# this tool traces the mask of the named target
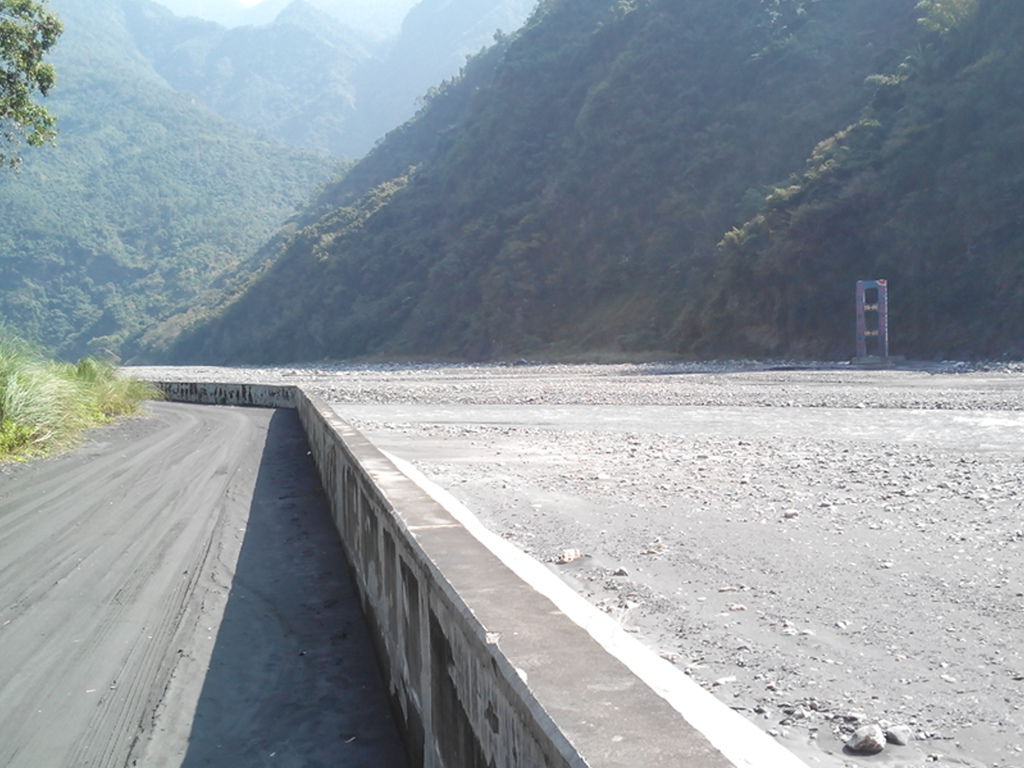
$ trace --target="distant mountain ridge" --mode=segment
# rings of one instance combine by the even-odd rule
[[[397,36],[381,41],[345,22],[346,12],[360,5],[352,0],[292,0],[287,3],[263,3],[251,9],[264,23],[228,28],[194,18],[180,18],[153,1],[133,0],[130,26],[137,46],[161,75],[178,90],[191,94],[223,117],[295,146],[320,150],[355,160],[364,154],[386,133],[414,115],[418,100],[432,87],[457,74],[467,56],[490,44],[496,31],[514,32],[524,21],[536,0],[420,0],[407,15]]]
[[[313,5],[360,34],[367,39],[376,42],[384,40],[397,34],[403,19],[418,0],[309,0]],[[202,18],[225,27],[252,26],[264,25],[272,22],[293,0],[264,0],[254,5],[248,5],[241,2],[228,2],[212,3],[207,0],[159,0],[161,5],[169,9],[177,16]]]
[[[253,130],[257,135],[272,137],[291,145],[345,155],[352,151],[345,132],[357,105],[353,79],[357,67],[371,57],[367,42],[332,16],[301,0],[288,4],[270,25],[229,28],[192,18],[179,18],[158,4],[142,0],[124,4],[134,43],[155,69],[174,89],[194,96],[223,117]]]
[[[196,18],[180,18],[150,0],[54,0],[52,6],[65,22],[66,32],[54,54],[60,82],[47,103],[60,117],[58,147],[29,153],[20,176],[0,176],[0,322],[58,354],[72,357],[101,350],[130,357],[140,348],[159,350],[191,316],[204,313],[244,285],[265,265],[258,248],[275,234],[298,205],[341,168],[339,162],[321,152],[289,149],[282,142],[343,155],[361,152],[394,124],[361,115],[359,147],[353,147],[354,73],[362,64],[378,64],[385,52],[323,9],[368,5],[360,0],[295,0],[277,5],[268,24],[231,29]]]
[[[270,361],[361,355],[490,359],[526,355],[631,354],[715,354],[731,348],[722,338],[709,345],[698,320],[716,295],[720,240],[757,213],[821,140],[855,122],[880,89],[871,76],[895,71],[920,41],[917,0],[801,0],[716,2],[545,0],[525,28],[470,63],[463,78],[438,90],[414,121],[394,132],[300,218],[300,229],[266,252],[275,266],[215,319],[182,336],[172,354],[179,359]],[[785,351],[777,336],[767,334],[758,350]],[[253,328],[274,307],[274,322]],[[287,296],[303,295],[302,305],[287,306]]]
[[[129,355],[142,335],[163,322],[173,336],[177,316],[240,284],[260,266],[256,251],[335,168],[330,158],[255,138],[170,88],[134,45],[127,19],[132,7],[117,0],[55,0],[50,5],[63,20],[66,30],[53,55],[59,82],[46,103],[59,117],[57,145],[26,154],[21,174],[0,174],[0,320],[13,330],[68,358],[95,351]],[[155,335],[148,344],[160,346]]]

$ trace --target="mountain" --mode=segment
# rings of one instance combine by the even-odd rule
[[[216,3],[209,0],[160,0],[160,5],[172,12],[175,16],[209,21],[224,27],[252,26],[270,23],[291,0],[264,0],[256,4],[245,3],[240,0],[222,0]]]
[[[323,156],[255,138],[174,90],[149,64],[135,44],[129,21],[131,4],[117,0],[56,0],[50,5],[63,21],[66,30],[53,55],[59,82],[45,103],[59,118],[58,146],[26,152],[21,174],[0,174],[0,318],[10,329],[68,357],[104,350],[129,354],[144,331],[153,333],[147,344],[159,346],[160,333],[174,334],[178,314],[209,301],[222,290],[239,284],[263,263],[256,258],[258,247],[276,232],[312,190],[332,173],[334,165]],[[152,331],[157,323],[167,323],[159,334]]]
[[[329,186],[289,233],[263,253],[274,264],[261,279],[210,320],[183,334],[171,353],[175,358],[262,361],[365,355],[470,358],[694,350],[698,340],[684,321],[704,306],[723,235],[757,214],[767,195],[799,168],[821,140],[855,121],[881,88],[872,75],[894,71],[920,38],[915,0],[739,0],[726,4],[713,0],[543,0],[524,28],[468,62],[462,77],[434,90],[415,119],[388,135],[343,181]]]
[[[398,31],[405,16],[418,0],[310,0],[311,4],[360,34],[374,41],[380,41],[394,36]],[[256,26],[271,23],[292,0],[264,0],[256,4],[248,4],[235,0],[228,0],[216,3],[205,0],[160,0],[161,5],[171,10],[178,17],[193,17],[215,22],[223,27]]]
[[[457,74],[467,56],[490,44],[497,29],[515,30],[522,24],[535,0],[423,0],[408,13],[397,37],[380,40],[365,32],[360,13],[372,7],[354,0],[301,0],[264,2],[248,10],[247,15],[275,13],[265,24],[226,27],[196,18],[180,18],[156,3],[140,0],[127,6],[134,43],[159,74],[178,90],[192,95],[221,116],[293,146],[316,149],[352,159],[364,155],[377,140],[415,114],[418,100],[432,87]],[[371,6],[379,12],[405,7],[395,3]]]
[[[156,3],[139,0],[125,4],[125,16],[135,47],[174,89],[191,95],[226,119],[293,146],[346,155],[353,151],[345,131],[356,109],[357,96],[353,82],[355,69],[371,57],[367,41],[325,12],[301,0],[288,4],[269,25],[228,28],[195,18],[180,18]]]
[[[420,0],[403,20],[400,33],[383,54],[363,65],[357,73],[356,86],[360,99],[358,112],[350,126],[354,146],[365,152],[388,131],[412,117],[419,101],[433,88],[457,74],[468,58],[492,43],[495,35],[515,32],[521,27],[536,4],[536,0]]]
[[[679,329],[694,351],[761,355],[793,352],[807,356],[843,356],[851,347],[850,307],[854,280],[881,277],[889,280],[892,351],[916,356],[965,358],[1024,355],[1024,57],[1024,15],[1015,0],[945,0],[920,5],[932,32],[896,70],[875,80],[876,96],[858,120],[817,145],[803,170],[773,189],[757,214],[727,235],[708,275],[704,313],[692,305],[680,320]]]

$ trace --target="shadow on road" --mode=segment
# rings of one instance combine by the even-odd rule
[[[183,766],[262,766],[315,768],[325,766],[401,768],[407,764],[391,715],[355,590],[296,412],[278,409],[271,418],[245,534],[224,615],[196,711]]]

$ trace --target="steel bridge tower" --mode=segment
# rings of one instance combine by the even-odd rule
[[[889,357],[887,279],[857,281],[856,287],[856,358],[861,361],[874,360],[888,361]]]

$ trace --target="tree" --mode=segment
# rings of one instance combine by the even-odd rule
[[[16,167],[21,158],[10,150],[23,140],[28,146],[37,146],[54,141],[56,118],[32,99],[36,92],[45,96],[55,83],[55,71],[51,65],[43,61],[43,57],[56,42],[63,29],[60,20],[45,8],[46,0],[0,0],[0,166]]]

